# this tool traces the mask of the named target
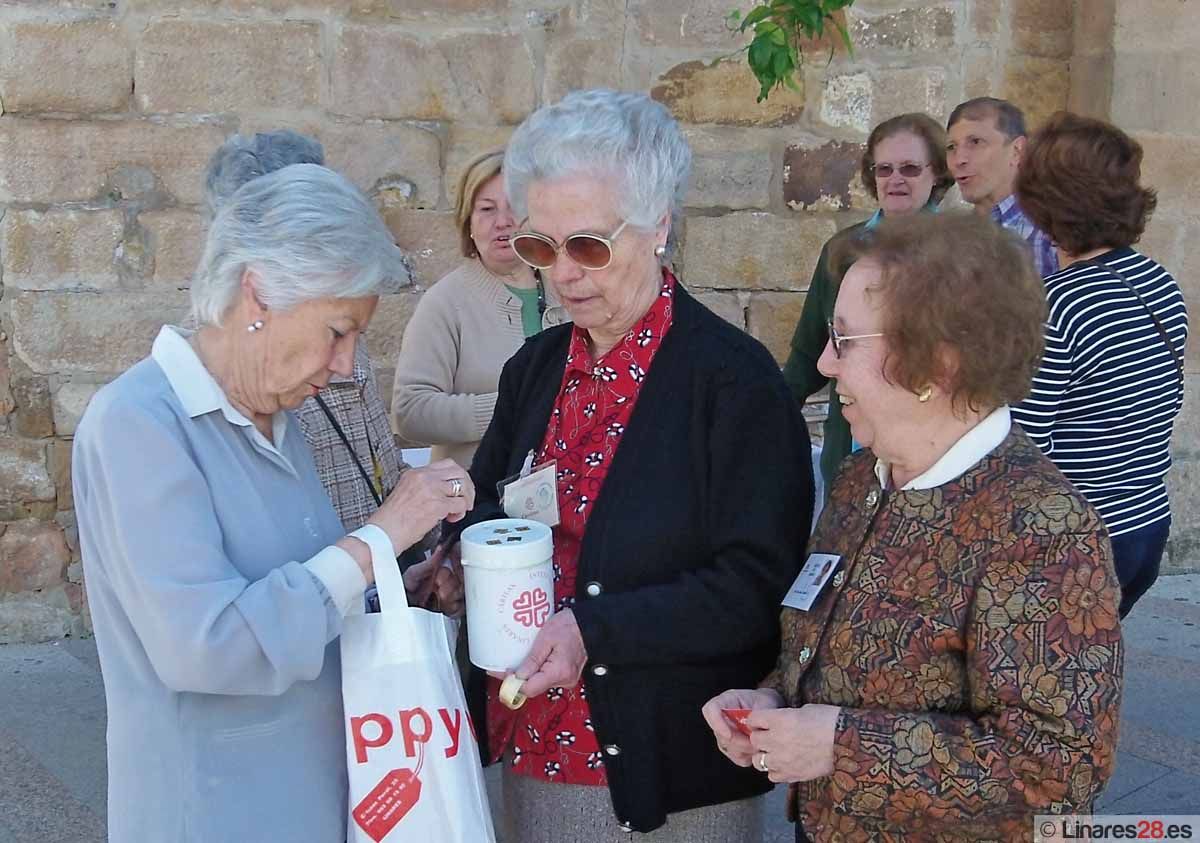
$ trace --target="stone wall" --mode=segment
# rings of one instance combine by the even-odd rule
[[[180,319],[201,240],[201,172],[210,153],[231,132],[288,126],[313,133],[324,142],[330,161],[376,198],[401,245],[413,253],[424,287],[456,263],[450,196],[465,159],[503,143],[524,114],[576,87],[608,86],[653,92],[684,122],[697,156],[679,258],[683,280],[716,312],[759,337],[782,359],[821,242],[872,208],[853,166],[872,123],[901,111],[924,110],[940,119],[966,96],[990,93],[1013,98],[1035,121],[1068,102],[1074,25],[1073,0],[860,0],[849,14],[854,56],[814,44],[800,93],[779,93],[762,106],[723,19],[736,0],[28,0],[0,4],[0,608],[0,642],[81,634],[87,629],[70,490],[70,445],[75,425],[94,390],[143,355],[160,323]],[[387,297],[370,332],[386,392],[402,331],[420,290]],[[1164,135],[1165,168],[1195,158],[1176,135]],[[1151,131],[1183,131],[1165,105]],[[1178,168],[1180,186],[1195,180],[1195,166]],[[1179,27],[1179,61],[1187,58],[1185,27]],[[1180,251],[1190,229],[1180,223],[1174,243]],[[1167,15],[1180,0],[1154,0]],[[1184,74],[1165,62],[1157,72]]]

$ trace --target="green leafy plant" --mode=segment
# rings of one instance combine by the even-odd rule
[[[803,63],[803,43],[821,38],[829,25],[836,30],[849,53],[853,50],[846,27],[833,14],[852,5],[855,0],[763,0],[743,16],[740,10],[733,10],[727,17],[727,25],[738,34],[753,30],[754,37],[746,48],[749,66],[762,87],[756,101],[763,102],[773,90],[781,86],[798,91],[795,74]],[[831,61],[835,50],[831,44],[830,55]]]

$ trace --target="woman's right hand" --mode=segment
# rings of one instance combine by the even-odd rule
[[[473,506],[475,498],[475,489],[467,471],[451,459],[444,459],[424,467],[409,469],[403,473],[397,486],[367,522],[383,529],[391,539],[395,552],[399,554],[420,540],[444,518],[452,522],[462,519]]]
[[[702,708],[702,714],[713,732],[720,751],[741,768],[751,766],[754,751],[749,738],[732,725],[723,713],[723,709],[774,709],[783,707],[784,701],[776,691],[765,689],[733,689],[724,692],[708,701]]]

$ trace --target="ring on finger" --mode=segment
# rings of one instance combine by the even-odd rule
[[[462,497],[464,486],[462,480],[457,478],[450,479],[450,497]]]
[[[768,773],[769,769],[767,763],[767,751],[761,751],[754,765],[760,772]]]

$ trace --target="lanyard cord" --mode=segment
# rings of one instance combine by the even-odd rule
[[[362,464],[356,452],[342,428],[334,416],[331,410],[322,397],[318,394],[314,398],[326,416],[344,445],[350,454],[362,478],[367,485],[375,502],[377,507],[382,506],[382,500],[379,493]]]

